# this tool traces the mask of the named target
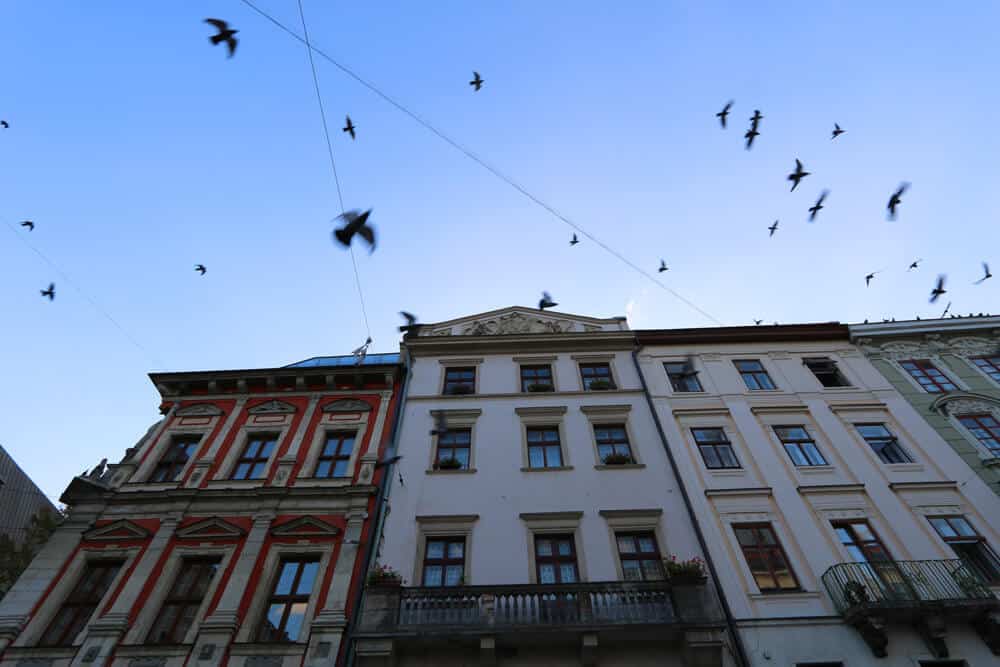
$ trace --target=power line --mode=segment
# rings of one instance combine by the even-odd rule
[[[337,169],[330,135],[313,55],[313,48],[310,43],[305,15],[302,0],[298,0],[298,6],[304,37],[303,41],[306,46],[318,105],[328,154],[336,186],[339,203],[342,215],[346,210],[344,204],[341,185]],[[353,244],[349,248],[364,322],[368,337],[371,338],[371,333],[357,264]]]
[[[280,29],[307,46],[310,52],[314,52],[356,81],[408,116],[423,127],[507,184],[534,203],[590,240],[613,256],[656,285],[715,324],[722,326],[722,322],[673,289],[661,282],[652,274],[634,263],[618,251],[612,248],[584,229],[580,225],[564,215],[469,149],[402,104],[370,82],[317,47],[312,46],[306,34],[305,38],[257,6],[250,0],[240,0],[246,5]]]

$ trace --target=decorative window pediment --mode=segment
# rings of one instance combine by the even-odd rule
[[[970,337],[953,338],[948,343],[952,350],[957,354],[968,357],[989,355],[995,353],[997,347],[996,343],[981,337]]]
[[[340,532],[336,527],[326,522],[311,516],[305,516],[284,523],[276,527],[271,530],[272,535],[279,536],[313,537],[324,536],[335,536]]]
[[[150,531],[137,524],[124,519],[111,522],[102,526],[90,529],[84,533],[84,539],[90,541],[116,541],[145,539],[150,536]]]
[[[177,531],[176,536],[181,539],[222,539],[239,537],[245,534],[246,531],[237,526],[217,517],[212,517],[207,519],[193,523]]]
[[[249,414],[291,414],[297,411],[294,405],[278,400],[271,400],[248,409]]]
[[[322,412],[327,413],[354,413],[372,411],[372,406],[366,402],[356,399],[342,399],[328,403],[322,407]]]
[[[930,409],[945,415],[952,416],[967,414],[975,414],[990,413],[1000,411],[1000,402],[991,396],[969,392],[952,392],[946,395],[941,396],[931,404]]]
[[[931,356],[931,352],[926,346],[911,342],[890,342],[881,346],[880,351],[883,356],[892,360],[901,360],[913,358],[919,358]]]
[[[206,403],[199,403],[180,408],[176,411],[175,415],[179,417],[202,416],[219,416],[223,414],[223,410],[214,404]]]

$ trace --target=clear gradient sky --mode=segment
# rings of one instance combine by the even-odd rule
[[[1000,277],[974,288],[982,259],[1000,266],[996,189],[1000,181],[997,3],[861,2],[735,3],[687,2],[304,2],[313,41],[637,263],[654,272],[662,256],[671,267],[662,280],[727,325],[936,316],[945,306],[926,302],[937,273],[948,273],[953,312],[1000,311]],[[0,114],[12,127],[0,131],[0,361],[0,441],[47,493],[57,496],[73,475],[107,457],[116,461],[157,417],[157,394],[146,376],[148,371],[272,367],[316,355],[346,353],[365,339],[349,255],[330,242],[331,219],[339,213],[304,47],[236,0],[111,2],[6,0],[0,23]],[[708,326],[712,323],[586,240],[570,248],[571,229],[321,59],[318,70],[330,123],[338,129],[349,112],[358,129],[357,142],[337,130],[334,146],[348,208],[372,208],[381,243],[375,254],[357,253],[376,352],[397,350],[400,308],[431,322],[515,304],[532,305],[548,289],[564,311],[604,317],[629,314],[632,327]],[[208,43],[208,16],[224,18],[241,31],[234,59]],[[254,0],[279,20],[299,27],[296,0]],[[901,181],[913,182],[896,222],[885,221],[885,200]],[[745,152],[741,138],[754,107],[765,114],[757,147]],[[792,194],[785,179],[798,156],[812,173]],[[816,224],[806,224],[807,208],[824,187],[832,191]],[[730,130],[721,131],[713,113],[734,98]],[[21,240],[27,240],[72,279],[70,285]],[[475,68],[487,81],[479,94],[466,84]],[[59,293],[51,304],[37,292],[53,280]],[[95,309],[88,296],[116,320],[138,346]],[[15,224],[26,218],[38,224],[30,235]],[[830,142],[834,121],[848,132]],[[863,275],[881,269],[868,289]],[[781,219],[773,240],[765,227]]]

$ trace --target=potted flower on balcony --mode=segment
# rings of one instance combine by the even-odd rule
[[[705,570],[704,561],[697,556],[687,560],[679,560],[675,554],[663,560],[665,574],[672,584],[703,584],[707,579]]]
[[[467,395],[473,393],[473,387],[465,384],[457,384],[449,387],[448,394],[453,395]]]
[[[434,468],[440,470],[457,470],[462,468],[462,462],[453,457],[446,458],[436,461]]]
[[[402,585],[403,580],[400,574],[389,565],[379,564],[374,567],[369,573],[367,580],[368,587],[398,587]]]
[[[602,458],[602,462],[606,465],[625,465],[633,463],[632,457],[626,454],[618,453],[611,453]]]
[[[612,388],[611,382],[606,379],[601,378],[597,379],[591,380],[587,388],[590,390],[608,390]]]
[[[548,392],[553,391],[553,387],[550,383],[546,383],[536,382],[537,383],[532,383],[527,386],[527,391],[533,393],[544,392]]]

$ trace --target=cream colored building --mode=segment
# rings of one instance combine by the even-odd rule
[[[692,502],[752,666],[833,665],[996,665],[1000,651],[997,593],[1000,589],[1000,499],[849,341],[847,326],[833,324],[637,331],[639,363],[657,416]]]

